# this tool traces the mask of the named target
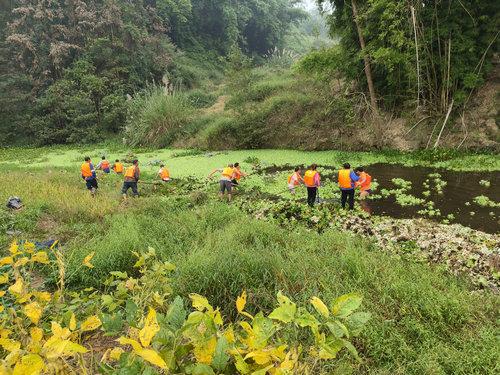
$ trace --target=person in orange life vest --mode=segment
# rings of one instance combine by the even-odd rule
[[[137,183],[140,176],[140,171],[138,165],[138,160],[134,160],[133,165],[128,167],[125,172],[124,177],[124,183],[122,189],[123,198],[126,200],[128,188],[132,189],[133,194],[136,198],[138,195]]]
[[[356,174],[359,176],[359,180],[357,181],[355,185],[360,188],[360,198],[364,200],[367,196],[371,194],[371,184],[372,178],[369,174],[365,172],[363,167],[357,167],[355,170]]]
[[[170,175],[168,169],[163,165],[165,164],[161,164],[158,172],[158,176],[160,177],[162,181],[166,182],[170,181]]]
[[[316,201],[317,191],[320,186],[321,181],[320,180],[320,175],[317,171],[317,164],[312,164],[309,169],[305,172],[303,180],[307,188],[307,201],[308,205],[312,207]]]
[[[112,167],[113,171],[117,174],[122,174],[124,169],[123,164],[117,159],[116,158],[115,162]]]
[[[338,181],[339,187],[341,191],[341,202],[342,208],[345,208],[346,203],[348,200],[349,208],[351,211],[354,207],[354,201],[355,183],[359,180],[359,176],[355,172],[350,169],[351,168],[349,163],[345,163],[343,166],[343,169],[339,170],[338,175]]]
[[[296,167],[293,174],[288,177],[288,188],[291,194],[295,194],[295,188],[301,184],[299,183],[303,183],[304,181],[300,173],[301,171],[300,167]]]
[[[94,167],[89,156],[88,158],[88,156],[84,158],[84,162],[81,166],[81,174],[83,179],[85,180],[87,189],[91,192],[93,196],[98,188],[98,184],[97,182],[96,173]]]
[[[241,177],[246,177],[247,175],[247,174],[241,171],[239,163],[237,162],[238,163],[234,163],[233,176],[232,181],[231,181],[233,186],[235,186],[239,185],[239,180],[240,182]]]
[[[102,159],[97,166],[96,169],[101,170],[105,173],[108,174],[110,173],[110,162],[107,160],[106,160],[105,156],[102,156]]]
[[[224,168],[215,169],[209,174],[208,178],[211,179],[216,172],[220,172],[221,176],[219,181],[220,187],[219,192],[219,196],[222,198],[227,190],[228,200],[230,202],[232,198],[232,181],[234,174],[234,164],[228,164],[228,166]]]

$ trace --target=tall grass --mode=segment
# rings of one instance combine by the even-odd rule
[[[134,146],[148,146],[163,147],[168,145],[174,141],[176,137],[185,125],[188,124],[194,112],[194,109],[191,103],[184,93],[178,92],[168,94],[161,88],[155,87],[137,96],[130,102],[128,118],[124,133],[127,144]]]

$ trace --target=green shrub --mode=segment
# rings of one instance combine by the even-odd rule
[[[129,108],[129,114],[127,123],[124,134],[127,144],[133,146],[150,146],[163,147],[168,145],[174,141],[176,137],[185,125],[189,123],[194,110],[193,106],[183,93],[175,92],[171,94],[166,94],[162,88],[154,88],[139,95],[131,101]]]
[[[198,108],[204,108],[212,106],[216,102],[217,98],[215,94],[208,92],[202,89],[195,89],[186,93],[186,97],[193,107]]]

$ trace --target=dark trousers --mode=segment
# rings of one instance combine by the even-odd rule
[[[307,187],[307,201],[308,205],[312,207],[314,204],[316,200],[317,192],[317,187]]]
[[[349,209],[351,209],[351,211],[354,207],[354,200],[355,190],[353,189],[349,189],[347,190],[341,190],[341,202],[342,208],[345,208],[346,203],[347,199],[349,204]]]
[[[129,188],[131,188],[134,195],[136,196],[138,195],[137,182],[135,181],[124,181],[124,183],[122,189],[122,194],[126,194]]]

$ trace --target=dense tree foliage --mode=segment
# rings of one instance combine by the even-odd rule
[[[96,140],[120,129],[124,123],[126,97],[153,83],[192,86],[196,79],[196,70],[179,48],[216,61],[218,56],[226,56],[233,48],[239,48],[249,55],[263,55],[273,48],[282,47],[288,28],[305,14],[295,6],[296,0],[131,0],[2,0],[0,19],[0,73],[2,91],[0,95],[1,135],[4,141],[29,137],[41,143],[59,143]]]
[[[445,0],[440,1],[430,0],[318,0],[319,4],[330,5],[332,10],[329,20],[332,33],[340,37],[341,53],[336,67],[349,79],[357,82],[364,88],[367,83],[363,71],[363,56],[368,56],[373,74],[373,80],[376,92],[382,105],[389,109],[418,100],[438,111],[446,111],[453,99],[456,105],[464,104],[471,90],[477,87],[482,83],[490,65],[490,56],[498,49],[499,43],[498,32],[500,24],[500,2],[493,0],[481,0],[467,1]],[[366,50],[362,52],[353,12],[353,5],[357,7],[360,27],[366,44]]]

